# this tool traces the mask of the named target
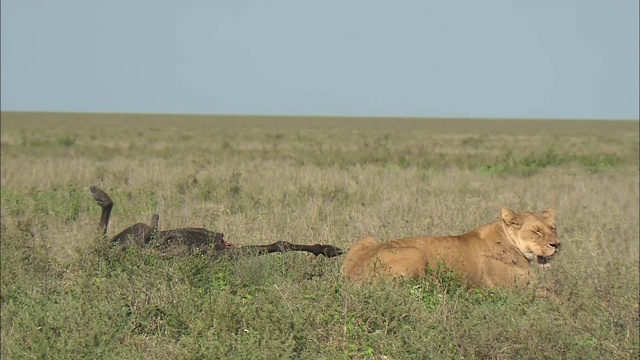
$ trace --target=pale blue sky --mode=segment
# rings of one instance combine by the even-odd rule
[[[1,110],[239,114],[526,118],[639,118],[639,0],[383,1],[231,0],[227,1],[129,0],[1,0]]]

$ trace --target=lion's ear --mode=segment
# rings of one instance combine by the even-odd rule
[[[519,220],[518,219],[518,214],[517,214],[510,209],[505,207],[506,208],[502,208],[501,212],[501,216],[506,225],[510,226],[513,225],[517,227],[521,225]]]
[[[548,220],[552,222],[554,221],[555,215],[555,210],[551,208],[548,208],[542,212],[542,215]]]

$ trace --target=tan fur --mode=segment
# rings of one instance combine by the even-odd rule
[[[428,267],[436,267],[439,262],[454,270],[470,287],[505,287],[515,285],[528,285],[532,279],[531,266],[548,265],[547,261],[555,253],[560,242],[557,236],[554,221],[555,213],[553,209],[547,209],[541,213],[527,212],[519,214],[503,207],[500,220],[475,229],[463,235],[457,236],[434,237],[428,236],[405,238],[385,243],[379,241],[372,237],[367,237],[357,242],[347,253],[341,272],[347,279],[358,280],[374,279],[379,276],[392,277],[423,277]]]

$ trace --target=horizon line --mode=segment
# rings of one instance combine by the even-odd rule
[[[464,116],[460,117],[448,116],[414,116],[392,115],[323,115],[301,114],[253,114],[249,113],[245,114],[233,113],[193,113],[169,112],[165,113],[147,112],[120,112],[116,111],[110,112],[82,111],[57,111],[35,110],[6,110],[0,109],[0,113],[28,113],[47,114],[102,115],[120,115],[185,116],[203,117],[210,116],[243,117],[282,117],[293,118],[297,117],[304,118],[336,118],[359,119],[392,119],[415,120],[477,120],[481,121],[494,120],[521,120],[530,121],[534,120],[549,121],[633,121],[640,122],[640,118],[552,118],[554,117],[544,118],[510,117],[475,117]]]

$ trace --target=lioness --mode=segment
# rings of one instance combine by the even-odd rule
[[[463,235],[434,237],[428,236],[405,238],[383,243],[371,237],[366,237],[358,242],[348,250],[341,272],[345,277],[354,280],[370,279],[380,275],[390,277],[420,277],[425,275],[428,266],[434,267],[440,262],[460,275],[465,283],[471,287],[505,287],[513,285],[527,285],[532,275],[530,263],[546,267],[560,244],[556,231],[554,219],[555,213],[554,209],[547,209],[541,213],[527,212],[518,214],[507,208],[501,210],[501,219],[473,230]]]

